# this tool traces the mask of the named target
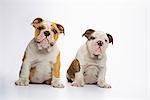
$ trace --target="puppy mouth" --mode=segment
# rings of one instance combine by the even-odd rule
[[[97,47],[95,51],[97,52],[101,52],[101,47],[99,47],[101,46]]]
[[[101,46],[98,46],[98,44],[95,48],[93,55],[96,57],[102,54],[102,50]]]
[[[97,57],[101,54],[92,54],[96,57]]]
[[[101,46],[96,46],[95,51],[95,55],[98,55],[102,53],[102,49]]]
[[[53,46],[54,44],[54,42],[50,42],[47,38],[46,36],[45,38],[44,38],[40,41],[36,41],[37,43],[50,44],[50,46]]]

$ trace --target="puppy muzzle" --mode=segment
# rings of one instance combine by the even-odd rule
[[[42,32],[37,38],[36,36],[37,43],[43,44],[44,45],[48,45],[48,43],[51,47],[52,46],[55,44],[55,40],[53,34],[49,31],[46,31]]]

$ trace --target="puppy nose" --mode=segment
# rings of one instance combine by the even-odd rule
[[[50,32],[49,31],[45,31],[44,34],[46,37],[50,35]]]
[[[102,47],[103,43],[102,41],[98,41],[97,43],[100,47],[101,45]]]

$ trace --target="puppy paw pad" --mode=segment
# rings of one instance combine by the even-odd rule
[[[77,87],[83,87],[84,85],[83,84],[79,84],[79,83],[74,82],[70,85]]]
[[[27,79],[20,79],[16,81],[15,84],[21,86],[28,86],[29,84],[29,80]]]
[[[66,87],[62,84],[60,83],[58,84],[53,84],[53,87],[58,88],[62,88]]]
[[[106,83],[102,84],[98,84],[99,87],[102,88],[111,88],[111,85],[110,85]]]

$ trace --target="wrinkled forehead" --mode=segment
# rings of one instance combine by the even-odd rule
[[[46,28],[51,28],[52,22],[48,21],[44,21],[43,24]]]
[[[107,38],[107,36],[105,32],[101,31],[97,31],[93,33],[92,36],[99,38]]]

